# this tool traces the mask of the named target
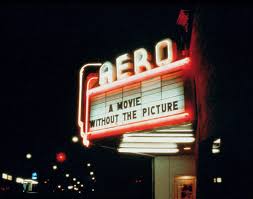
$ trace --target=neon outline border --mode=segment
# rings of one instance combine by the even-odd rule
[[[85,126],[81,119],[81,105],[82,101],[81,99],[82,93],[83,75],[83,71],[85,67],[90,66],[101,66],[101,64],[87,64],[82,67],[80,71],[80,79],[79,102],[79,113],[78,117],[79,125],[81,129],[81,135],[83,138],[83,144],[88,147],[89,143],[89,140],[97,139],[112,136],[124,134],[124,133],[134,131],[143,130],[147,129],[147,126],[152,127],[156,125],[162,126],[180,123],[183,122],[190,121],[190,114],[185,112],[178,114],[152,119],[148,123],[152,125],[147,125],[147,121],[138,122],[117,127],[113,127],[109,129],[100,130],[91,132],[88,132],[88,128],[89,124],[88,123],[89,109],[90,109],[89,105],[89,101],[90,97],[102,93],[112,90],[116,89],[123,86],[127,83],[128,84],[132,84],[146,79],[165,74],[178,70],[182,69],[186,65],[190,64],[190,58],[188,57],[183,59],[176,61],[170,64],[165,67],[160,67],[129,77],[128,81],[122,80],[116,81],[110,84],[90,89],[89,90],[89,85],[91,81],[99,77],[92,77],[87,81],[86,88],[86,103]]]

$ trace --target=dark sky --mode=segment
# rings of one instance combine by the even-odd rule
[[[70,159],[92,159],[100,163],[107,162],[104,166],[100,164],[100,168],[106,167],[112,170],[118,168],[112,161],[122,160],[121,167],[134,169],[137,164],[125,165],[129,159],[139,159],[131,156],[125,159],[103,149],[89,152],[80,146],[72,146],[71,137],[79,132],[76,125],[77,115],[77,99],[78,71],[84,63],[96,61],[103,62],[108,60],[114,62],[116,57],[127,52],[132,53],[136,48],[144,47],[152,51],[155,44],[166,37],[173,37],[176,21],[181,5],[175,4],[147,5],[103,4],[99,5],[71,4],[3,4],[0,9],[0,31],[1,101],[1,133],[0,146],[1,152],[0,163],[6,167],[13,167],[16,163],[22,165],[26,152],[32,152],[39,163],[52,162],[57,151],[65,151]]]

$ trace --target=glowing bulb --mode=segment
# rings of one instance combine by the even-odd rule
[[[72,138],[72,142],[77,143],[79,140],[77,136],[73,136]]]
[[[26,153],[26,158],[29,159],[31,159],[32,156],[29,152],[27,155]]]
[[[53,165],[53,170],[56,170],[58,167],[55,165]]]

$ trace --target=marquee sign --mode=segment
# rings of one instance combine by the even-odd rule
[[[183,68],[189,64],[189,58],[184,58],[176,61],[176,46],[169,38],[157,43],[155,50],[156,55],[155,63],[153,63],[150,53],[142,48],[135,51],[133,59],[130,54],[125,54],[116,58],[116,67],[110,62],[106,62],[100,66],[99,73],[87,75],[84,80],[83,68],[81,69],[80,76],[79,113],[79,125],[81,128],[81,134],[84,138],[84,144],[88,144],[87,140],[91,140],[105,137],[118,135],[130,132],[153,129],[159,127],[182,123],[190,120],[189,114],[186,110],[184,83],[184,72]]]

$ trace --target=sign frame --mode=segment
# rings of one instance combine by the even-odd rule
[[[104,85],[93,88],[97,82],[99,78],[97,73],[84,74],[83,69],[80,73],[80,86],[82,90],[80,92],[79,97],[84,98],[79,100],[79,125],[81,129],[81,136],[84,138],[83,143],[85,146],[89,146],[89,141],[102,138],[121,135],[125,133],[150,129],[157,127],[167,126],[179,124],[185,122],[191,122],[192,118],[191,112],[187,110],[187,103],[185,99],[185,112],[173,115],[171,115],[159,118],[151,119],[147,122],[148,121],[140,121],[135,123],[113,127],[111,128],[105,129],[89,132],[90,103],[90,98],[93,96],[120,88],[127,84],[129,85],[155,77],[163,75],[174,72],[179,70],[183,70],[187,69],[190,63],[190,59],[191,58],[187,57],[180,60],[171,63],[167,65],[162,67],[158,67],[151,70],[128,77],[126,82],[126,79],[116,81],[109,84]],[[85,77],[85,83],[82,82]],[[90,63],[89,66],[93,66]],[[80,109],[84,109],[84,112]],[[101,65],[100,63],[96,65]]]

